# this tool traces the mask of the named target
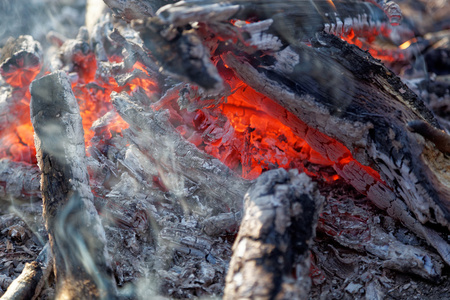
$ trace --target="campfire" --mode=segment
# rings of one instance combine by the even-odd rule
[[[441,13],[439,25],[413,19],[415,12],[431,8],[407,1],[376,0],[254,1],[87,1],[86,23],[72,39],[50,31],[44,45],[28,34],[2,40],[0,55],[0,136],[1,228],[0,293],[3,299],[94,299],[167,297],[176,298],[210,297],[239,298],[322,299],[402,297],[418,295],[422,298],[449,296],[447,278],[450,261],[449,229],[450,215],[450,142],[448,69],[442,68],[443,56],[448,55],[449,20]],[[425,60],[429,70],[420,67]]]

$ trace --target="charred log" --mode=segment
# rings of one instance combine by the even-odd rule
[[[242,179],[219,161],[199,150],[195,146],[184,139],[168,121],[168,114],[166,110],[155,111],[150,108],[145,109],[143,104],[150,102],[143,93],[130,96],[125,93],[112,93],[112,102],[119,113],[130,125],[132,134],[130,138],[139,148],[151,158],[157,166],[159,174],[165,186],[172,192],[181,195],[185,194],[184,189],[195,190],[194,194],[199,196],[199,201],[217,212],[227,213],[231,210],[235,212],[242,209],[242,196],[250,183]],[[196,207],[198,204],[192,203]]]
[[[292,25],[295,14],[295,4],[290,2],[280,6],[278,13],[287,20],[279,20],[276,13],[268,14],[266,5],[270,6],[270,1],[257,4],[250,2],[242,3],[238,1],[230,3],[203,1],[195,2],[184,1],[161,8],[157,15],[159,19],[147,19],[145,26],[140,28],[145,45],[166,43],[175,35],[196,31],[214,51],[215,57],[220,56],[225,66],[234,70],[238,77],[258,92],[275,101],[277,105],[265,104],[264,110],[290,127],[315,150],[334,163],[335,171],[359,191],[369,196],[376,205],[404,223],[436,248],[446,262],[450,264],[450,247],[437,233],[422,225],[429,222],[450,228],[450,193],[448,173],[450,162],[432,140],[424,140],[423,137],[408,130],[410,121],[421,120],[439,129],[437,121],[419,98],[389,70],[365,52],[333,36],[323,33],[317,33],[310,48],[300,42],[300,38],[310,35],[317,30],[309,30],[312,21],[300,25],[297,32]],[[232,25],[226,22],[232,18],[247,19],[246,11],[254,5],[257,13],[254,20],[263,22],[270,21],[266,26],[246,27],[239,24]],[[201,27],[192,27],[194,21],[199,21],[201,16],[206,17],[200,21],[208,23],[210,34],[224,35],[225,39],[239,41],[233,45],[213,44]],[[339,2],[339,17],[349,16],[350,20],[364,10],[356,3]],[[394,23],[398,22],[399,10],[389,1],[372,1],[384,8],[385,15]],[[330,4],[315,1],[316,6],[307,10],[314,12],[320,7],[320,11],[328,9]],[[384,21],[375,9],[370,9],[372,19],[379,21]],[[258,27],[265,42],[254,42],[252,37],[256,36]],[[182,44],[167,48],[173,55]],[[342,29],[343,23],[337,18],[333,22]],[[155,30],[155,25],[167,28]],[[172,55],[166,52],[163,58]],[[280,26],[288,33],[281,32]],[[373,168],[380,176],[368,168]]]
[[[302,121],[293,127],[298,135],[305,138],[314,149],[336,163],[333,168],[359,191],[369,196],[374,203],[402,222],[435,247],[448,264],[450,260],[450,248],[446,242],[435,233],[430,235],[430,230],[419,223],[433,222],[448,227],[450,216],[448,208],[448,181],[446,173],[449,163],[444,154],[435,148],[434,144],[408,131],[408,122],[419,119],[438,127],[437,121],[424,105],[400,80],[381,64],[369,57],[368,54],[329,35],[320,35],[314,47],[318,50],[288,48],[277,53],[274,61],[267,60],[262,61],[254,56],[240,59],[232,54],[223,55],[225,63],[232,68],[241,79],[258,91],[277,102],[305,123],[301,127]],[[368,176],[362,165],[351,163],[343,165],[339,162],[350,154],[347,149],[351,149],[352,154],[361,164],[370,166],[379,172],[383,181],[378,181]],[[326,83],[321,78],[324,73],[330,77]],[[293,66],[288,63],[293,60],[298,63]],[[286,124],[292,124],[292,120],[286,119]],[[324,145],[334,145],[326,150]],[[440,163],[439,167],[434,163],[437,159]],[[336,144],[333,139],[341,143]]]
[[[394,227],[386,228],[382,228],[378,218],[372,215],[371,210],[350,204],[346,201],[335,196],[328,197],[318,222],[317,231],[332,237],[337,243],[347,248],[353,249],[362,254],[369,253],[379,258],[381,264],[385,268],[402,272],[415,274],[432,281],[436,282],[440,281],[443,270],[443,262],[439,256],[423,248],[416,245],[410,245],[396,238],[392,233]]]
[[[93,197],[90,189],[85,160],[85,152],[83,131],[79,109],[68,78],[64,72],[60,71],[43,77],[33,82],[31,86],[31,112],[33,125],[36,133],[36,144],[38,161],[42,172],[41,187],[43,200],[45,225],[49,235],[49,240],[54,259],[58,298],[79,298],[92,299],[113,297],[114,291],[110,282],[108,272],[108,263],[105,253],[105,234],[98,215],[93,205]]]
[[[244,215],[238,235],[233,247],[233,254],[226,280],[224,299],[307,299],[310,287],[309,268],[310,270],[309,252],[318,218],[324,199],[319,193],[311,179],[304,174],[299,174],[293,171],[288,173],[284,168],[263,173],[246,194]],[[294,271],[296,278],[292,276]]]
[[[139,21],[133,23],[134,28],[139,29],[145,45],[157,62],[159,62],[162,70],[169,74],[175,75],[181,79],[193,82],[206,89],[213,90],[221,90],[223,82],[210,58],[209,50],[205,47],[200,36],[193,30],[185,30],[180,32],[176,27],[172,28],[167,26],[157,18],[148,18],[145,22]]]
[[[47,279],[53,268],[53,264],[51,251],[48,243],[43,249],[35,261],[26,264],[24,269],[19,277],[14,280],[8,288],[5,294],[0,298],[3,300],[36,299],[39,295]]]

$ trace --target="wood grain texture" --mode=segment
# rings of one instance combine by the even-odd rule
[[[36,146],[38,163],[42,173],[41,186],[43,201],[43,214],[51,248],[54,257],[55,273],[57,284],[57,299],[64,299],[84,298],[82,299],[114,298],[114,291],[109,284],[108,265],[105,249],[105,234],[98,215],[93,204],[93,196],[89,186],[89,180],[85,160],[85,149],[83,131],[78,105],[72,91],[70,82],[66,74],[61,70],[34,81],[31,86],[31,116],[36,135]]]
[[[324,200],[309,177],[305,174],[299,174],[295,171],[288,172],[282,168],[263,173],[249,190],[244,198],[245,203],[244,214],[238,235],[233,246],[233,254],[226,280],[224,299],[308,299],[308,294],[311,282],[309,277],[310,257],[309,248],[315,235],[315,229],[320,211]]]

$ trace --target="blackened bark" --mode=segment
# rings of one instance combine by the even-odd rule
[[[114,295],[114,290],[109,279],[105,245],[105,234],[98,215],[93,205],[93,197],[89,185],[89,179],[85,162],[85,149],[82,124],[78,105],[72,91],[68,77],[64,72],[58,71],[33,82],[31,86],[31,116],[36,135],[36,143],[38,163],[42,173],[41,186],[43,201],[43,214],[55,263],[55,274],[57,282],[57,299],[73,299],[77,298],[90,299],[111,299]]]
[[[263,173],[248,191],[244,199],[245,207],[244,215],[238,235],[233,247],[233,254],[226,280],[224,299],[307,299],[311,281],[309,277],[310,257],[309,248],[315,235],[315,229],[324,198],[319,193],[315,185],[306,174],[299,174],[295,171],[287,172],[284,168]]]

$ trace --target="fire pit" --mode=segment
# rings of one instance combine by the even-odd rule
[[[5,299],[58,298],[145,298],[157,296],[179,298],[218,296],[228,299],[252,298],[321,299],[404,297],[448,298],[447,274],[450,261],[449,229],[450,213],[450,151],[447,68],[441,66],[448,51],[449,21],[441,14],[439,24],[414,21],[411,12],[425,11],[437,17],[438,13],[420,2],[380,0],[366,1],[123,1],[107,0],[87,2],[85,25],[73,40],[51,31],[43,44],[28,35],[2,39],[0,74],[1,129],[0,134],[1,230],[0,291]]]

